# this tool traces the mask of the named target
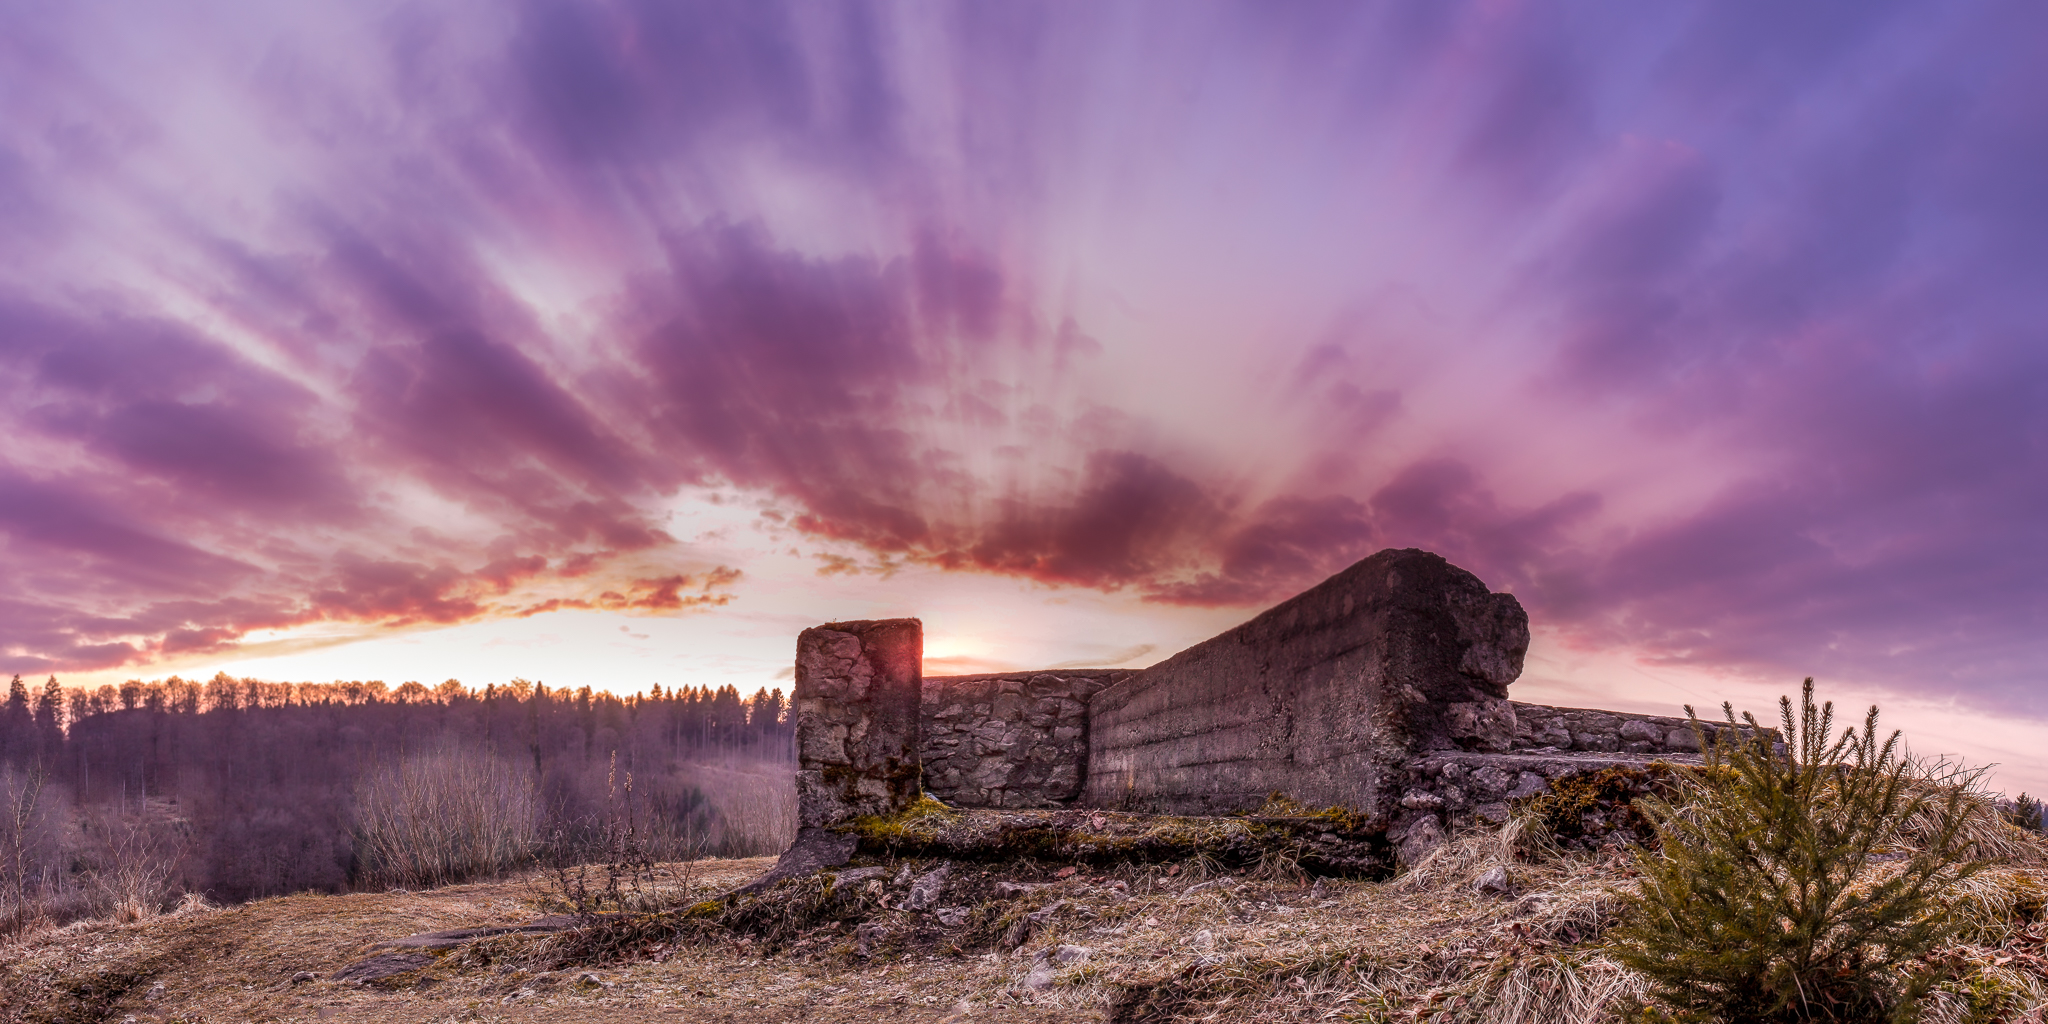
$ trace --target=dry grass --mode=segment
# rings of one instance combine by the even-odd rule
[[[1980,789],[1973,775],[1963,793],[1966,809],[1963,837],[1972,856],[1996,863],[2025,866],[2048,867],[2048,834],[2018,827],[1999,813],[1994,798]],[[1939,825],[1935,818],[1938,806],[1925,809],[1907,822],[1901,839],[1905,845],[1915,847]]]
[[[765,870],[767,859],[661,866],[652,903],[675,908],[613,931],[608,945],[573,936],[506,937],[475,943],[380,985],[289,981],[297,970],[326,975],[370,953],[375,941],[428,930],[522,920],[540,911],[530,880],[452,887],[429,892],[292,897],[126,925],[97,924],[0,948],[0,1000],[19,1021],[58,1020],[61,1008],[213,1020],[725,1020],[761,1024],[807,1021],[1320,1021],[1618,1024],[1643,999],[1642,981],[1603,955],[1600,937],[1617,913],[1616,888],[1631,883],[1625,856],[1559,852],[1523,821],[1465,834],[1395,881],[1309,880],[1209,861],[1062,867],[1055,861],[955,862],[939,903],[956,923],[905,906],[913,879],[935,868],[935,860],[877,858],[879,873],[794,880],[750,903],[706,900]],[[2007,863],[1970,880],[1952,902],[1972,925],[1968,943],[1940,954],[1956,976],[1928,1006],[1926,1024],[2043,1021],[2048,1001],[2043,915],[2048,869]],[[1510,894],[1481,894],[1474,884],[1494,867],[1511,873]],[[146,992],[160,980],[167,994],[152,1002]],[[1087,949],[1060,961],[1061,946]]]
[[[693,765],[688,768],[692,781],[702,790],[717,813],[717,832],[706,844],[729,856],[756,856],[777,853],[791,845],[797,830],[797,803],[793,772],[787,764],[764,763],[752,770]]]

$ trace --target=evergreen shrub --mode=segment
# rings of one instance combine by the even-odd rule
[[[1747,738],[1730,729],[1703,747],[1705,766],[1682,770],[1679,796],[1637,802],[1654,823],[1659,843],[1638,853],[1639,888],[1628,895],[1623,923],[1610,934],[1616,959],[1650,979],[1651,993],[1685,1018],[1728,1022],[1857,1022],[1911,1019],[1934,977],[1922,958],[1956,934],[1941,899],[1946,891],[1984,866],[1968,857],[1969,773],[1942,772],[1903,751],[1898,731],[1880,740],[1875,705],[1862,725],[1832,739],[1833,704],[1816,706],[1809,677],[1796,717],[1790,698],[1781,698],[1783,748],[1746,712]],[[1738,724],[1732,706],[1723,704],[1728,722]]]

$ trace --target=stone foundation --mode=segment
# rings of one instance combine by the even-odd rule
[[[1442,751],[1419,756],[1405,766],[1399,811],[1388,829],[1388,838],[1395,845],[1398,863],[1412,863],[1461,828],[1505,823],[1516,803],[1547,793],[1558,782],[1619,767],[1649,771],[1658,761],[1696,763],[1699,758],[1682,755],[1660,758],[1645,755],[1586,752],[1555,752],[1547,754]]]
[[[1516,720],[1512,749],[1649,754],[1698,754],[1701,749],[1689,719],[1587,709],[1552,707],[1512,702]],[[1701,728],[1710,744],[1729,726],[1702,721]]]

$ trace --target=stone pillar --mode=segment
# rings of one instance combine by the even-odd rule
[[[917,618],[829,623],[802,631],[798,641],[793,695],[797,719],[799,826],[821,829],[863,815],[889,815],[909,807],[920,795],[921,622]]]

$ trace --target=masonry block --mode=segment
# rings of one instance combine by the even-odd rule
[[[913,804],[919,796],[920,702],[922,683],[922,625],[917,618],[829,623],[802,631],[798,639],[793,698],[797,717],[799,828],[823,828],[861,815],[891,815]]]

